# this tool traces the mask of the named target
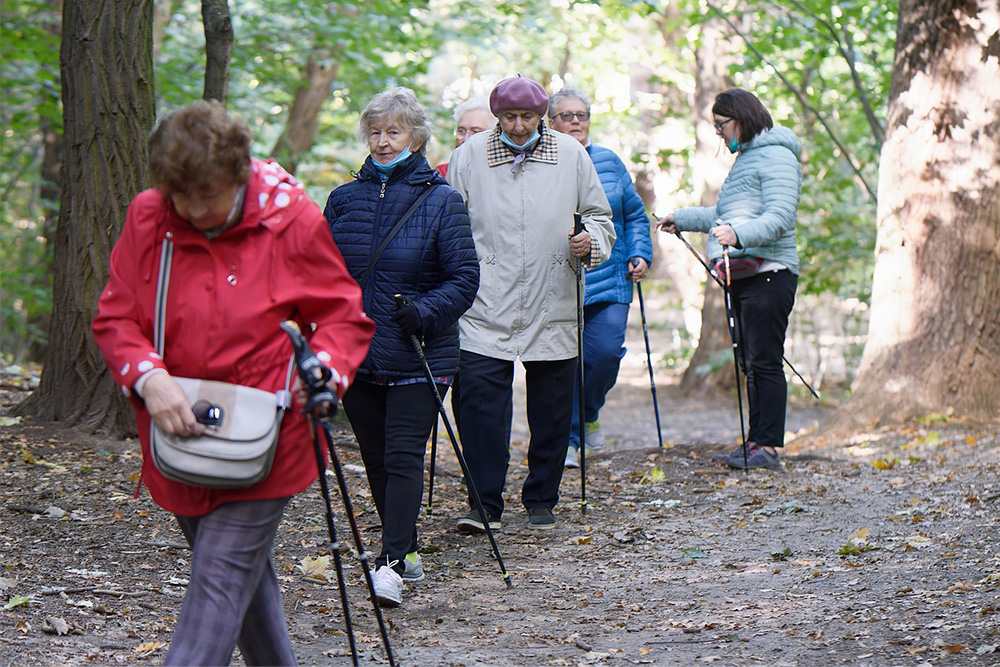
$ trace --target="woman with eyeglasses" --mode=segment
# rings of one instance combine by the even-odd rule
[[[135,409],[143,459],[140,482],[158,505],[174,515],[190,548],[191,571],[165,665],[225,665],[238,645],[247,665],[296,665],[272,558],[272,544],[288,500],[318,479],[317,461],[301,403],[284,411],[272,465],[265,479],[247,488],[224,489],[195,486],[166,478],[150,457],[151,421],[164,433],[196,436],[223,418],[225,410],[201,400],[191,403],[175,378],[183,377],[237,384],[273,392],[285,389],[293,346],[279,324],[293,318],[309,335],[312,349],[333,372],[331,391],[343,394],[365,356],[374,327],[362,312],[360,291],[348,273],[317,206],[309,200],[302,185],[272,160],[251,159],[249,129],[216,101],[196,101],[162,118],[149,139],[149,175],[154,187],[138,194],[130,205],[122,233],[111,255],[109,282],[101,294],[93,330],[113,378]],[[163,316],[156,312],[164,244],[172,243]],[[156,345],[154,319],[162,319],[162,354]]]
[[[621,361],[626,351],[624,345],[629,310],[634,290],[632,283],[644,279],[652,258],[652,245],[650,237],[650,221],[625,165],[613,151],[590,142],[591,103],[588,96],[580,90],[563,89],[550,97],[548,113],[552,129],[572,136],[584,146],[594,165],[611,208],[616,237],[609,260],[587,272],[584,311],[584,420],[587,452],[602,450],[606,440],[599,421],[599,414],[608,392],[616,383]],[[573,401],[573,422],[565,463],[568,468],[579,467],[579,396]]]
[[[754,94],[735,87],[718,94],[712,108],[714,127],[724,146],[737,157],[723,185],[715,206],[682,208],[659,220],[660,229],[668,233],[695,231],[709,234],[708,259],[716,265],[717,274],[725,280],[724,249],[728,249],[732,300],[740,335],[741,364],[746,375],[749,416],[745,464],[743,444],[731,453],[717,455],[713,459],[733,468],[781,468],[777,449],[783,446],[787,392],[783,364],[783,347],[789,316],[794,303],[799,267],[795,231],[801,187],[800,144],[792,130],[774,125],[770,114]]]

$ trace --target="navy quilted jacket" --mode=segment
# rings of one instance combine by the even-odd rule
[[[335,241],[353,278],[359,283],[375,251],[399,219],[428,187],[435,188],[388,244],[363,289],[364,311],[377,325],[368,355],[358,373],[360,379],[378,382],[425,377],[409,337],[390,319],[394,311],[394,294],[400,293],[416,306],[422,322],[422,338],[428,363],[436,377],[453,375],[458,370],[458,319],[472,304],[479,285],[479,266],[466,207],[461,196],[428,164],[424,156],[417,153],[398,165],[383,184],[369,156],[354,180],[335,189],[328,198],[324,213]]]

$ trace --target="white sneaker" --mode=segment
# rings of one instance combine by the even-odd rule
[[[577,447],[570,446],[568,448],[564,464],[564,468],[570,469],[571,468],[580,468],[579,451]]]
[[[403,581],[400,575],[390,566],[396,564],[394,562],[389,565],[382,565],[372,576],[375,599],[381,606],[390,607],[400,606],[402,599]]]
[[[415,552],[411,552],[404,557],[404,571],[400,578],[407,582],[414,582],[423,580],[425,576],[419,553]]]

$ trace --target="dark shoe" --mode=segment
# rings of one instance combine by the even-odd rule
[[[486,529],[478,511],[473,510],[461,518],[457,522],[457,527],[459,532],[472,534],[475,533],[484,533]],[[492,515],[487,514],[490,529],[495,532],[500,530],[502,526],[500,518]]]
[[[553,529],[556,524],[555,518],[553,513],[550,509],[543,507],[536,507],[528,510],[529,517],[528,520],[528,527],[532,529]]]
[[[732,451],[731,452],[715,454],[710,461],[717,462],[725,462],[727,459],[738,456],[742,459],[743,451],[743,444]],[[750,446],[753,448],[754,446],[751,442]]]
[[[762,468],[766,469],[777,470],[781,468],[781,462],[777,453],[772,454],[768,452],[762,447],[751,448],[747,455],[745,463],[742,448],[737,453],[725,460],[725,464],[731,468],[742,469],[758,469]]]

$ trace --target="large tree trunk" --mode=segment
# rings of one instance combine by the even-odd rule
[[[715,132],[711,110],[716,95],[730,86],[727,71],[730,60],[728,43],[722,31],[723,21],[711,18],[702,25],[701,45],[696,52],[696,89],[695,96],[696,146],[693,169],[701,206],[715,205],[721,186],[732,163],[732,159],[719,159],[719,139]],[[695,352],[682,378],[680,387],[682,391],[706,394],[733,390],[732,345],[727,326],[722,290],[705,274],[705,296],[702,309],[700,338]],[[692,246],[705,248],[704,242],[691,237]]]
[[[1000,11],[995,0],[902,0],[885,140],[881,155],[878,192],[878,230],[869,335],[850,400],[840,409],[836,424],[856,426],[896,422],[920,415],[954,409],[957,414],[984,419],[1000,417],[1000,131],[1000,31]]]
[[[45,420],[61,421],[93,430],[104,428],[119,433],[134,431],[133,413],[113,383],[93,338],[91,327],[99,294],[106,281],[111,248],[122,227],[129,202],[144,185],[146,170],[146,139],[154,120],[152,53],[153,0],[105,0],[101,2],[65,2],[63,14],[63,35],[60,55],[64,125],[64,157],[60,213],[53,246],[54,258],[53,308],[48,344],[40,386],[22,406],[22,411]]]
[[[312,147],[317,127],[319,113],[330,92],[330,88],[338,73],[338,65],[331,61],[321,65],[315,58],[310,58],[304,69],[302,83],[295,94],[286,126],[272,150],[272,156],[290,173],[295,173],[300,158]]]
[[[204,31],[206,43],[206,68],[203,93],[203,98],[207,100],[214,99],[226,104],[227,99],[230,68],[230,61],[233,43],[233,30],[227,0],[202,0],[202,11]]]

